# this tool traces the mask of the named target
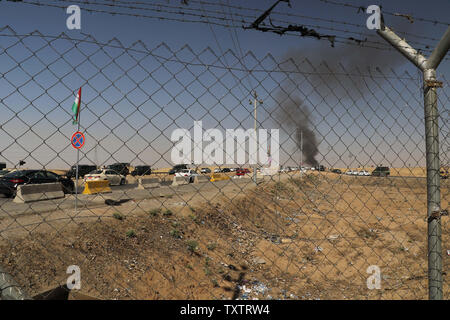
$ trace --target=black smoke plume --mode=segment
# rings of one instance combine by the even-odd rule
[[[319,152],[318,147],[317,130],[313,122],[314,120],[308,108],[300,97],[306,91],[313,89],[313,93],[325,99],[321,103],[313,108],[328,108],[333,104],[327,105],[326,97],[333,97],[344,103],[352,104],[356,102],[360,103],[361,108],[368,107],[363,103],[365,95],[373,95],[369,87],[375,88],[381,85],[386,74],[390,74],[389,69],[408,62],[396,50],[379,50],[362,46],[338,44],[332,49],[327,42],[317,42],[305,48],[292,48],[284,55],[280,69],[290,75],[288,80],[280,84],[281,88],[277,94],[277,104],[273,113],[274,119],[295,141],[299,151],[301,147],[301,132],[303,132],[303,150],[304,162],[314,166],[319,164],[315,158]],[[401,30],[409,31],[411,27],[404,22],[400,22]],[[368,40],[385,42],[375,34]],[[392,49],[388,45],[384,46],[378,45],[384,49]]]
[[[280,103],[277,107],[274,114],[275,119],[284,130],[294,138],[298,150],[303,150],[304,162],[316,167],[318,163],[315,158],[319,151],[317,139],[314,131],[312,127],[312,121],[310,112],[301,99],[297,97],[285,97],[280,93],[277,97]]]

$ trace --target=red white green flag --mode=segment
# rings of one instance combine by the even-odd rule
[[[81,98],[81,88],[80,86],[78,93],[72,106],[72,111],[74,115],[73,119],[73,124],[78,124],[80,110]]]

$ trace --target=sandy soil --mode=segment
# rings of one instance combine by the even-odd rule
[[[32,296],[67,281],[66,267],[73,264],[80,266],[82,281],[81,293],[103,299],[391,299],[427,299],[427,255],[426,190],[425,179],[411,179],[364,177],[353,177],[318,172],[305,175],[293,174],[267,179],[256,187],[251,182],[244,188],[231,183],[226,189],[218,189],[208,182],[200,194],[192,194],[126,203],[117,207],[98,208],[84,211],[72,219],[56,220],[29,226],[16,232],[2,233],[0,262]],[[367,286],[367,267],[377,265],[381,271],[381,289],[370,290]],[[444,298],[448,300],[450,291],[448,277],[450,257],[445,254],[443,258],[444,268]],[[443,251],[449,249],[449,237],[448,216],[442,219]],[[442,208],[448,208],[449,182],[442,179]]]

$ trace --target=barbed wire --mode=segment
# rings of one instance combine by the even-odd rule
[[[382,14],[385,14],[396,17],[402,17],[407,18],[413,24],[414,20],[428,23],[432,23],[434,25],[438,24],[440,25],[449,26],[450,22],[429,19],[420,17],[414,16],[410,14],[406,14],[398,13],[382,10]],[[366,7],[343,2],[339,2],[334,0],[318,0],[320,1],[329,4],[350,8],[357,9],[357,13],[361,12],[365,13]]]
[[[89,5],[93,5],[124,8],[134,10],[144,10],[156,12],[189,15],[197,17],[201,15],[195,14],[185,13],[186,10],[191,11],[198,12],[198,8],[192,8],[188,6],[176,6],[161,4],[152,4],[140,2],[131,2],[116,0],[103,0],[106,1],[112,1],[112,3],[107,3],[88,0],[79,0],[78,3]],[[340,29],[328,26],[306,24],[302,23],[302,25],[313,28],[317,28],[325,30],[341,32],[345,34],[352,34],[360,36],[374,36],[374,34],[370,34],[366,32],[361,32],[344,29]],[[202,7],[201,11],[205,13],[220,14],[220,17],[214,16],[209,16],[205,14],[200,16],[203,17],[222,20],[237,23],[248,24],[249,22],[242,19],[240,20],[232,18],[228,20],[223,10],[220,11],[216,10],[209,10]],[[296,24],[295,22],[274,18],[273,17],[272,22],[288,24]],[[233,15],[238,17],[245,18],[255,19],[256,15],[247,15],[240,13],[234,13]],[[410,43],[414,44],[423,45],[426,49],[432,44],[415,41],[410,41]],[[390,47],[390,45],[383,42],[375,41],[369,41],[372,43],[388,47]],[[120,5],[120,3],[125,4],[135,4],[144,5],[147,7],[137,7]],[[182,10],[183,13],[163,10],[160,8],[166,8]],[[56,2],[74,2],[70,0],[49,0]],[[231,8],[235,6],[227,5],[223,4],[222,8],[225,7]],[[200,1],[198,3],[202,6],[206,2]],[[148,8],[148,6],[155,7],[161,9],[156,9]],[[354,26],[361,28],[361,25],[354,24]],[[430,38],[430,40],[438,41],[439,39]],[[255,12],[257,9],[253,9]],[[364,42],[364,40],[358,39],[360,40]],[[333,20],[329,20],[334,22]]]
[[[112,43],[114,39],[108,42],[103,41],[99,41],[90,35],[86,35],[94,40],[83,39],[71,37],[64,33],[57,36],[41,34],[36,32],[26,33],[17,33],[8,25],[0,28],[0,32],[9,31],[14,33],[12,34],[4,34],[0,33],[0,37],[8,37],[12,38],[19,37],[40,37],[48,39],[65,39],[71,41],[76,41],[82,43],[86,43],[97,44],[105,47],[118,48],[133,52],[147,54],[160,60],[180,63],[185,65],[198,66],[205,66],[209,68],[213,68],[223,70],[247,72],[250,69],[230,66],[225,66],[222,64],[196,63],[195,62],[171,58],[156,54],[150,49],[148,49],[144,43],[140,41],[137,41],[130,46],[116,45]],[[282,67],[285,64],[289,64],[292,62],[292,58],[288,58],[276,64],[277,68],[272,69],[264,68],[252,68],[250,71],[254,73],[258,72],[269,73],[282,73],[289,72],[293,74],[308,75],[329,75],[334,74],[336,75],[375,78],[383,79],[387,76],[381,76],[371,73],[367,74],[347,72],[317,72],[301,70],[299,68],[289,69]],[[392,79],[416,80],[421,79],[410,76],[408,77],[395,77]],[[135,48],[135,46],[142,46],[146,48],[145,50]],[[265,56],[273,60],[272,56],[270,54]],[[2,52],[7,49],[2,48]],[[377,71],[377,66],[373,68]],[[166,45],[164,42],[160,45]]]
[[[85,11],[115,15],[130,16],[153,19],[163,21],[163,20],[170,21],[192,23],[197,23],[210,24],[227,28],[242,28],[242,26],[232,25],[225,22],[235,22],[246,23],[242,21],[230,18],[213,16],[207,16],[202,14],[192,13],[187,13],[180,11],[172,11],[157,9],[151,10],[160,13],[177,14],[183,16],[190,16],[202,18],[206,18],[210,21],[179,18],[174,17],[156,16],[134,13],[129,13],[88,8],[84,8]],[[373,41],[365,39],[356,39],[353,37],[348,37],[336,35],[319,38],[319,40],[324,40],[332,44],[337,43],[348,45],[360,46],[373,49],[388,51],[396,51],[392,47],[383,42]],[[64,9],[67,7],[49,3],[36,2],[24,0],[23,3],[38,6],[46,6]],[[314,27],[343,32],[352,32],[347,30],[339,30],[332,28],[320,26],[312,26]],[[294,32],[285,32],[284,35],[299,37],[304,36]],[[424,48],[417,48],[421,52],[431,53],[431,50]],[[81,4],[92,3],[92,1],[87,2],[71,1],[73,3],[79,3]],[[65,2],[70,0],[58,0],[61,2]],[[428,44],[420,43],[424,46]],[[208,19],[216,20],[215,22]],[[183,7],[179,7],[180,9],[184,9]],[[364,44],[369,43],[370,45]]]
[[[342,25],[351,26],[364,29],[366,31],[364,23],[362,24],[351,23],[351,22],[321,17],[315,17],[288,12],[283,12],[275,10],[272,11],[272,15],[276,15],[290,17],[299,18],[330,23],[335,24]],[[405,36],[434,41],[439,41],[440,39],[432,37],[420,35],[413,33],[406,32],[401,30],[397,30],[395,31]],[[239,5],[226,5],[230,8],[241,10],[255,12],[259,12],[261,13],[265,11],[259,8],[238,6]],[[198,0],[190,0],[189,3],[199,3],[206,4],[212,6],[217,6],[217,3],[208,1]],[[147,3],[139,2],[143,5]],[[107,1],[115,1],[113,0],[104,0]]]

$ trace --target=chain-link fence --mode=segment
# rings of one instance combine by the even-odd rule
[[[104,299],[427,299],[427,200],[422,76],[405,71],[330,61],[316,62],[295,56],[284,59],[248,53],[243,56],[230,50],[220,53],[208,48],[197,52],[187,45],[176,49],[165,44],[150,48],[140,41],[127,48],[116,39],[103,43],[88,35],[75,39],[65,35],[17,34],[11,27],[0,28],[0,160],[7,168],[2,171],[0,205],[0,265],[31,297],[42,298],[52,289],[73,286],[71,293]],[[449,81],[439,74],[444,87],[438,91],[440,118],[441,206],[448,209],[449,131]],[[448,225],[443,217],[443,294],[448,299]],[[79,122],[75,126],[72,105],[81,87]],[[85,138],[70,138],[78,130]],[[4,290],[9,281],[0,282]]]

